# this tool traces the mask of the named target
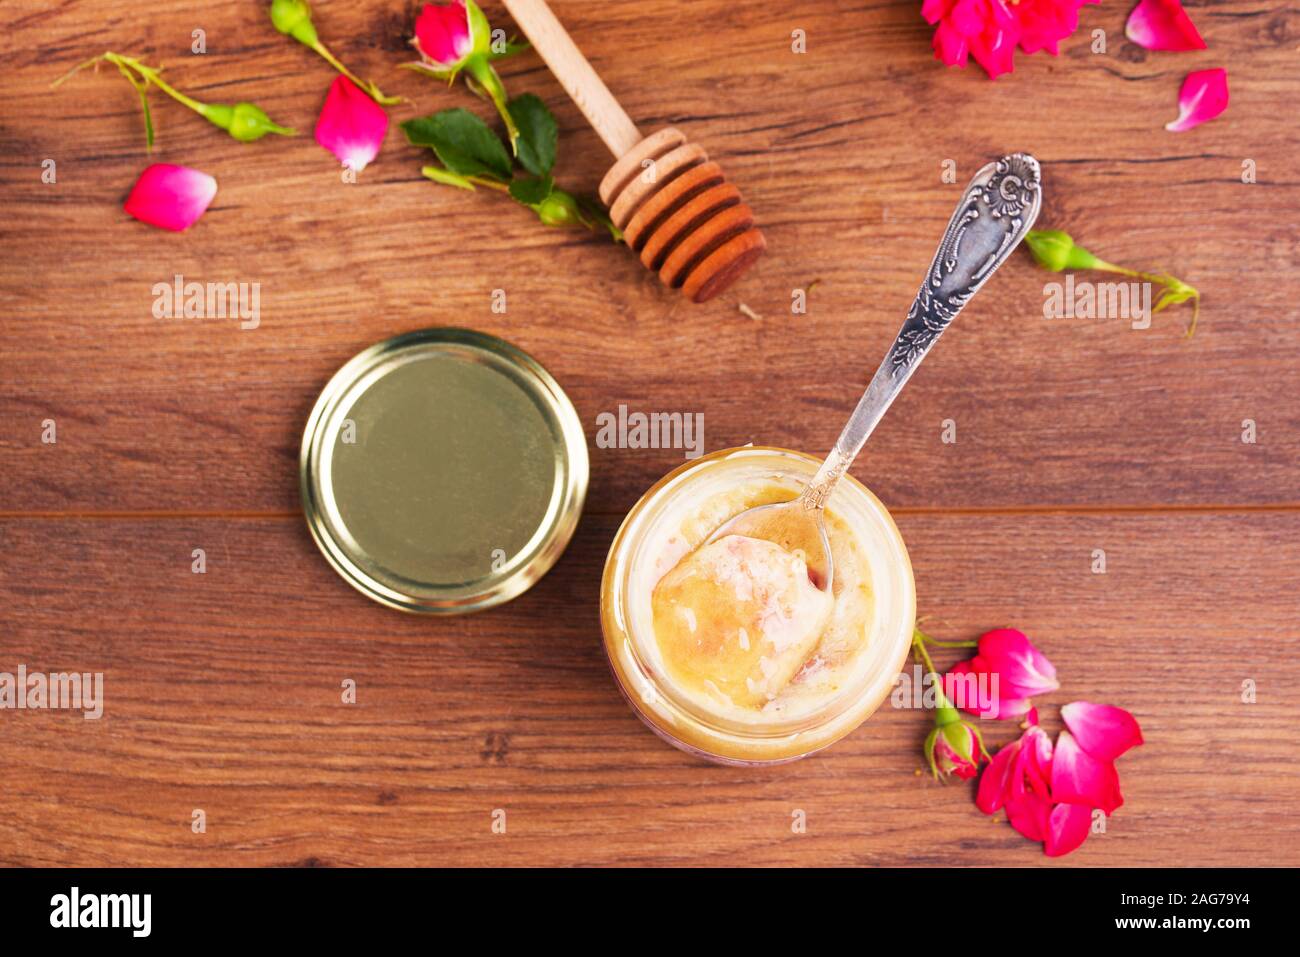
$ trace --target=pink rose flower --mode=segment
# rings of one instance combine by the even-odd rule
[[[448,4],[426,4],[416,20],[415,29],[417,49],[428,61],[442,69],[450,69],[456,66],[469,55],[473,47],[468,12],[464,0],[456,0]]]
[[[944,679],[944,690],[949,699],[968,712],[981,717],[1003,719],[1019,718],[1030,712],[1032,696],[1053,692],[1059,688],[1055,668],[1021,631],[1013,629],[997,629],[980,636],[976,656],[954,666]]]
[[[991,78],[1012,71],[1014,52],[1021,28],[1003,0],[923,0],[922,15],[931,24],[938,24],[932,43],[936,58],[950,66],[965,66],[969,54],[983,67]]]
[[[1058,54],[1058,42],[1073,34],[1077,28],[1080,8],[1084,3],[1100,3],[1100,0],[1018,0],[1010,9],[1020,28],[1019,46],[1028,55],[1045,49],[1054,56]]]
[[[157,227],[174,231],[184,231],[201,217],[217,193],[217,181],[210,175],[188,167],[169,164],[153,164],[143,171],[124,204],[125,211],[136,219]]]
[[[389,121],[385,110],[348,78],[340,75],[332,82],[315,129],[315,137],[318,143],[331,152],[347,167],[358,173],[375,158],[379,151],[387,131]]]
[[[1126,25],[1125,33],[1128,39],[1148,50],[1183,51],[1207,48],[1205,42],[1178,0],[1142,0],[1131,12]]]

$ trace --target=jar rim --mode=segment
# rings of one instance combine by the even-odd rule
[[[750,724],[707,713],[658,679],[639,653],[629,614],[636,544],[644,538],[658,512],[674,501],[678,490],[706,470],[750,458],[784,460],[799,463],[796,478],[812,474],[821,461],[805,453],[779,446],[748,446],[720,450],[682,464],[651,486],[626,516],[611,546],[602,581],[601,612],[605,649],[621,689],[644,720],[676,744],[681,733],[720,745],[756,748],[795,749],[794,758],[825,746],[857,727],[883,701],[906,662],[915,615],[915,587],[910,562],[901,534],[883,503],[859,481],[848,475],[835,495],[852,494],[855,506],[873,523],[872,528],[840,509],[835,509],[859,534],[869,529],[889,548],[881,563],[897,575],[885,585],[897,589],[892,616],[874,622],[872,628],[892,645],[883,652],[882,665],[807,713],[785,721]],[[797,751],[800,739],[821,737],[818,731],[832,732],[827,739],[805,751]]]

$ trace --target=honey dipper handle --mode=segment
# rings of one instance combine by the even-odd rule
[[[506,8],[582,113],[616,159],[620,158],[642,140],[641,134],[549,8],[545,0],[504,0]]]

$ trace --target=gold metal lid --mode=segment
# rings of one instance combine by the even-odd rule
[[[405,611],[441,614],[467,613],[501,604],[527,590],[553,566],[574,533],[588,484],[588,457],[584,433],[574,407],[556,381],[529,355],[498,338],[466,329],[444,328],[412,332],[371,346],[344,365],[326,385],[307,422],[300,457],[301,498],[309,529],[327,559],[349,583],[376,601]]]

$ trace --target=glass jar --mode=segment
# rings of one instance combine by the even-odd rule
[[[651,596],[656,583],[679,556],[697,546],[708,533],[746,505],[729,502],[726,492],[763,488],[768,500],[794,499],[821,462],[806,454],[778,448],[753,446],[719,451],[682,465],[649,489],[627,516],[613,542],[605,565],[601,593],[601,618],[606,653],[618,685],[636,713],[661,737],[683,750],[718,763],[744,766],[792,761],[818,751],[847,734],[869,717],[889,694],[909,654],[915,617],[915,588],[907,550],[890,515],[877,497],[849,475],[841,479],[826,507],[833,540],[854,548],[841,575],[838,557],[834,585],[837,607],[861,612],[861,632],[856,630],[859,617],[849,617],[847,633],[856,636],[856,652],[838,665],[835,675],[789,687],[804,694],[748,714],[709,701],[670,680],[654,635]],[[677,542],[677,553],[664,557],[664,542]],[[844,604],[844,587],[852,588],[855,603]]]

